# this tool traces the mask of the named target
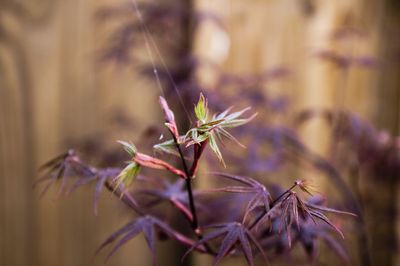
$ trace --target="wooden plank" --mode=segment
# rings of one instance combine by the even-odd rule
[[[0,13],[0,240],[0,265],[92,265],[92,254],[97,245],[108,235],[131,218],[109,194],[103,195],[99,217],[92,216],[92,190],[85,189],[66,199],[58,200],[53,191],[41,201],[38,197],[39,190],[32,191],[33,172],[42,163],[63,150],[67,139],[78,139],[92,135],[109,126],[111,115],[120,109],[134,121],[135,133],[128,130],[113,132],[105,145],[112,146],[117,139],[136,140],[149,125],[163,120],[156,103],[156,96],[160,94],[154,79],[146,79],[135,70],[124,68],[95,68],[95,51],[101,47],[100,41],[107,30],[97,28],[93,16],[98,7],[104,4],[114,5],[115,0],[94,1],[73,0],[41,4],[35,1],[23,3],[20,9],[10,9],[2,3]],[[295,97],[293,112],[305,107],[350,107],[365,117],[375,116],[380,125],[397,134],[399,124],[397,67],[384,74],[385,83],[379,83],[378,75],[371,70],[351,69],[344,83],[339,70],[330,64],[317,59],[313,54],[320,49],[345,49],[375,56],[380,45],[382,50],[387,49],[380,42],[379,28],[374,28],[385,12],[376,0],[365,6],[366,1],[357,0],[317,1],[312,13],[303,13],[298,0],[255,0],[250,3],[236,0],[195,0],[195,9],[214,12],[226,23],[226,31],[211,23],[201,26],[195,35],[194,54],[212,61],[227,71],[240,74],[258,72],[280,66],[289,66],[292,70],[291,77],[271,84],[263,90],[274,95],[286,94]],[[138,238],[127,245],[111,259],[110,263],[117,265],[146,265],[151,263],[142,238]],[[320,120],[307,125],[302,134],[312,149],[324,155],[329,148],[329,131]],[[350,48],[333,42],[330,36],[335,29],[349,25],[362,26],[367,29],[370,40],[358,42]],[[215,77],[212,70],[202,69],[198,75],[207,87],[212,87]],[[94,261],[94,265],[103,265],[102,255]],[[229,45],[229,54],[222,53]],[[210,263],[207,258],[199,264]],[[388,257],[387,252],[378,256]],[[367,21],[373,15],[374,21]]]
[[[21,88],[17,78],[16,71],[12,56],[5,58],[10,50],[4,51],[1,46],[0,51],[0,62],[2,70],[0,81],[2,85],[0,89],[1,123],[1,163],[0,167],[1,171],[1,184],[2,190],[1,197],[1,241],[3,265],[23,265],[27,263],[28,259],[27,240],[29,236],[28,228],[24,224],[29,212],[26,203],[26,175],[25,168],[20,166],[27,162],[23,145],[25,143],[23,125],[22,105]],[[18,255],[23,253],[23,257]],[[7,64],[6,68],[3,63]]]
[[[287,66],[291,71],[290,77],[282,81],[268,85],[265,91],[273,95],[282,94],[291,96],[292,113],[307,108],[343,108],[354,112],[367,119],[373,118],[380,104],[386,105],[385,101],[376,98],[380,89],[378,86],[379,70],[352,67],[344,74],[342,69],[329,62],[319,59],[315,54],[327,50],[344,53],[353,56],[378,56],[378,50],[380,37],[379,23],[385,16],[379,1],[274,1],[251,1],[251,3],[233,0],[221,1],[198,0],[195,8],[213,12],[222,19],[228,30],[222,33],[220,28],[210,25],[202,25],[196,35],[195,54],[216,64],[226,71],[239,74],[253,73],[279,66]],[[301,135],[306,143],[312,150],[327,157],[332,145],[330,131],[326,123],[320,120],[315,120],[307,124],[302,130]],[[334,40],[333,33],[344,28],[356,28],[366,33],[364,38],[351,38],[343,42]],[[198,74],[205,87],[213,87],[217,75],[214,70],[201,69]],[[221,57],[221,51],[213,48],[218,41],[222,41],[228,37],[229,53],[227,57]],[[326,181],[315,174],[311,178],[322,191],[332,194],[331,186],[327,186]],[[301,3],[309,3],[308,12],[301,8]],[[386,113],[397,114],[392,108],[386,108]],[[308,171],[306,177],[310,178]],[[396,121],[393,125],[398,126]]]
[[[399,173],[383,169],[378,173],[366,173],[365,175],[369,178],[369,182],[364,185],[365,200],[367,207],[365,211],[368,219],[367,223],[369,231],[371,254],[373,264],[388,265],[398,265],[399,261],[399,245],[400,241],[399,234],[399,217],[398,212],[400,204],[399,191]],[[379,42],[377,43],[379,55],[383,60],[383,64],[380,69],[378,83],[377,81],[376,101],[373,109],[374,113],[374,121],[382,131],[383,134],[388,133],[393,136],[400,135],[400,76],[399,78],[400,65],[398,59],[400,48],[398,39],[400,22],[399,15],[399,6],[397,1],[381,1],[380,10],[381,16],[378,21],[377,36]],[[375,14],[374,10],[370,10],[370,14]],[[396,141],[394,138],[388,141]]]
[[[60,10],[56,4],[48,11],[52,13],[48,20],[40,24],[32,24],[24,25],[23,42],[26,53],[31,84],[32,126],[32,132],[28,133],[33,136],[34,150],[32,157],[35,171],[35,175],[31,175],[32,182],[37,176],[37,170],[39,166],[60,152],[61,134],[60,106],[59,102],[61,90],[60,85],[60,73],[61,33],[62,21],[60,15]],[[62,265],[61,255],[63,251],[60,239],[62,230],[59,225],[60,213],[56,197],[55,189],[50,190],[48,194],[44,198],[40,199],[39,195],[43,185],[34,190],[33,198],[29,200],[33,202],[33,207],[31,219],[33,226],[33,238],[29,244],[33,251],[32,265]]]
[[[29,78],[26,73],[24,52],[20,40],[20,29],[18,19],[13,17],[5,10],[0,16],[0,90],[0,99],[1,111],[0,115],[1,139],[0,147],[1,169],[0,180],[2,187],[1,201],[0,244],[2,251],[1,259],[4,265],[27,265],[31,257],[31,251],[28,244],[31,237],[32,224],[25,222],[29,220],[31,209],[30,199],[32,185],[30,177],[32,166],[30,158],[32,152],[29,134],[30,129],[29,116],[29,105],[27,101],[29,94],[27,85]]]

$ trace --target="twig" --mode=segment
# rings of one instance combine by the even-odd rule
[[[187,177],[185,180],[188,195],[190,210],[192,214],[192,218],[191,225],[193,230],[199,239],[203,238],[202,234],[198,226],[197,212],[196,211],[194,199],[193,194],[192,184],[191,183],[193,179],[193,174],[196,169],[197,169],[197,165],[200,158],[201,152],[201,151],[197,155],[195,151],[195,155],[194,162],[193,161],[194,168],[193,165],[190,172],[185,159],[185,158],[179,143],[174,134],[171,131],[171,134],[173,137],[175,144],[180,156],[182,163],[184,171]],[[212,254],[216,254],[212,249],[207,243],[204,243],[204,246],[208,253]]]

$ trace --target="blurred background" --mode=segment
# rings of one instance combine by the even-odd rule
[[[121,0],[0,0],[0,265],[60,265],[103,265],[104,255],[94,256],[96,246],[131,217],[119,203],[106,192],[102,197],[98,216],[92,214],[92,190],[88,188],[78,191],[71,196],[60,198],[55,190],[40,199],[40,190],[32,187],[40,165],[70,147],[77,148],[98,164],[116,164],[120,148],[115,141],[119,139],[136,141],[149,138],[158,138],[159,126],[163,120],[156,98],[163,93],[177,106],[176,111],[182,111],[181,120],[187,122],[181,104],[191,110],[200,90],[210,97],[210,104],[242,104],[233,97],[251,92],[253,98],[268,97],[275,118],[266,118],[269,123],[292,125],[291,117],[306,109],[338,109],[353,113],[376,129],[376,144],[393,147],[393,154],[380,153],[379,165],[364,170],[361,175],[373,177],[356,180],[357,192],[362,201],[368,238],[367,244],[373,265],[399,265],[400,206],[398,168],[386,167],[386,161],[399,158],[400,104],[400,1],[390,0],[146,0],[138,2],[145,26],[139,22],[132,3]],[[315,119],[305,123],[297,130],[303,141],[312,151],[322,156],[329,156],[334,138],[326,121]],[[150,254],[139,237],[125,246],[109,261],[109,265],[151,265]],[[179,259],[171,255],[177,248],[162,242],[158,249],[161,265],[179,265]],[[333,187],[326,179],[319,179],[315,173],[309,174],[323,194],[329,194]],[[363,264],[357,259],[359,246],[350,241],[347,245],[354,266]],[[161,92],[153,75],[152,59],[157,66],[165,89]],[[200,257],[191,261],[193,265],[205,265]],[[322,265],[338,265],[326,260]]]

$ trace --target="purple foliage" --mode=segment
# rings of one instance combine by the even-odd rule
[[[187,254],[193,251],[209,254],[214,257],[213,265],[217,264],[226,256],[236,256],[242,252],[249,266],[254,264],[253,253],[281,255],[290,254],[296,245],[302,245],[310,263],[315,262],[320,242],[325,243],[345,264],[350,264],[350,259],[342,244],[345,228],[340,228],[338,220],[331,221],[325,213],[355,215],[324,206],[326,202],[314,195],[306,200],[303,194],[312,194],[306,182],[296,181],[293,186],[285,190],[267,175],[277,173],[293,164],[297,166],[301,163],[327,176],[332,185],[341,195],[341,202],[335,203],[356,213],[357,226],[363,227],[362,207],[345,181],[342,168],[308,149],[296,134],[296,126],[316,116],[323,116],[332,126],[332,131],[339,141],[345,143],[345,153],[355,154],[361,165],[381,179],[386,172],[400,173],[400,140],[376,129],[352,113],[333,110],[310,110],[300,113],[295,120],[295,127],[282,123],[277,124],[270,122],[274,117],[288,114],[289,100],[285,95],[273,97],[262,91],[265,86],[287,76],[291,72],[285,67],[278,67],[250,75],[231,75],[212,65],[218,75],[215,87],[207,89],[208,103],[218,114],[235,104],[244,102],[260,111],[260,116],[270,119],[230,130],[239,140],[251,138],[246,144],[247,149],[242,149],[235,145],[240,151],[227,152],[223,158],[237,169],[231,171],[240,175],[217,172],[212,174],[219,182],[219,187],[203,190],[192,189],[195,178],[204,178],[197,170],[201,158],[208,161],[210,168],[215,169],[219,166],[222,156],[219,146],[224,138],[234,139],[232,135],[224,130],[222,121],[205,116],[200,118],[196,109],[197,122],[191,125],[190,134],[182,135],[184,125],[177,125],[174,114],[164,99],[160,100],[167,128],[171,134],[172,140],[159,144],[163,151],[178,157],[181,162],[179,166],[135,151],[127,168],[96,168],[88,166],[71,149],[43,166],[50,171],[37,182],[47,182],[42,194],[53,184],[60,182],[60,192],[71,192],[79,187],[93,183],[95,187],[94,208],[96,214],[99,195],[105,188],[122,200],[138,217],[111,235],[100,247],[98,251],[116,242],[109,256],[113,254],[126,242],[143,232],[155,264],[155,232],[161,232],[189,249]],[[143,43],[142,26],[132,14],[132,5],[105,9],[98,13],[99,20],[126,19],[111,35],[101,58],[135,66],[145,75],[153,77],[155,68],[164,85],[166,98],[176,93],[182,95],[190,107],[200,92],[200,86],[192,75],[196,68],[209,63],[193,57],[172,41],[182,37],[176,29],[186,17],[194,15],[176,5],[171,6],[144,4],[140,7],[147,30],[162,38],[165,46],[172,46],[171,52],[177,59],[176,65],[165,67],[151,66],[136,59],[134,48]],[[345,69],[351,66],[366,68],[378,68],[381,63],[378,59],[367,56],[350,57],[331,51],[320,51],[317,56]],[[175,220],[187,222],[187,228],[173,229],[174,222],[167,219],[172,208],[156,208],[165,202],[180,214]],[[215,15],[208,13],[195,13],[193,23],[195,27],[200,20],[209,19],[224,28],[223,24]],[[363,37],[355,28],[335,33],[332,38],[339,40],[355,35]],[[140,168],[160,169],[154,175],[138,174]],[[121,153],[114,153],[108,159],[114,163]],[[208,156],[207,149],[219,157]],[[123,181],[135,179],[133,185]],[[254,179],[248,175],[267,177]],[[344,167],[352,167],[349,160]],[[118,182],[122,174],[125,178],[122,182]],[[263,145],[269,145],[266,153]],[[218,130],[224,134],[214,134]],[[72,183],[67,180],[76,179]]]
[[[352,214],[325,207],[320,202],[312,198],[308,201],[302,199],[301,195],[296,193],[296,189],[312,195],[308,182],[298,180],[286,191],[248,177],[218,172],[212,173],[224,186],[205,190],[192,189],[193,177],[198,175],[198,164],[207,146],[220,159],[222,155],[219,148],[223,136],[235,140],[227,130],[247,123],[253,118],[242,118],[247,108],[230,114],[231,107],[222,113],[211,116],[206,99],[202,95],[195,108],[197,124],[184,135],[180,135],[173,113],[164,99],[159,100],[165,115],[165,125],[173,138],[157,145],[164,152],[176,155],[181,159],[182,169],[160,159],[140,153],[134,145],[126,142],[119,141],[132,158],[125,168],[97,168],[86,165],[72,150],[57,157],[44,165],[50,171],[38,182],[48,182],[43,193],[47,191],[48,187],[58,181],[61,183],[59,191],[73,191],[79,187],[95,183],[94,208],[96,213],[99,195],[104,187],[121,199],[138,217],[117,231],[102,243],[98,251],[114,242],[115,244],[107,258],[111,256],[128,241],[143,232],[155,265],[156,251],[155,253],[156,230],[189,248],[187,254],[192,251],[206,253],[215,257],[213,265],[218,264],[225,256],[238,255],[241,250],[249,266],[254,264],[253,251],[261,254],[283,250],[290,251],[296,243],[302,244],[311,260],[315,257],[316,241],[321,237],[344,261],[348,261],[342,246],[332,235],[334,231],[343,237],[342,230],[323,213]],[[190,228],[178,230],[169,225],[166,218],[170,209],[166,208],[158,209],[154,206],[166,202],[181,214],[180,219],[186,220]],[[140,173],[141,168],[163,170],[152,176]],[[283,142],[296,137],[284,130],[285,134],[278,134]],[[231,208],[237,209],[229,215],[214,215],[222,209],[227,210]],[[193,152],[193,160],[189,159],[183,155]],[[205,235],[202,231],[213,229]],[[141,198],[146,194],[147,200]],[[68,181],[74,177],[73,183]]]

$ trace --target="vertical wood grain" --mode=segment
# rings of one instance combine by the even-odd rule
[[[32,224],[28,223],[31,211],[30,196],[32,195],[29,174],[32,167],[30,156],[32,150],[29,136],[24,133],[30,131],[30,123],[28,118],[30,109],[27,100],[29,96],[28,90],[29,76],[27,76],[25,55],[19,34],[21,30],[18,19],[0,12],[0,81],[0,105],[2,106],[0,115],[1,139],[0,149],[1,155],[0,177],[1,181],[1,221],[0,225],[2,254],[1,259],[5,265],[24,265],[28,263],[31,256],[31,250],[28,245],[31,238]]]
[[[131,68],[96,67],[96,54],[107,31],[97,26],[93,16],[101,5],[114,5],[117,1],[107,0],[33,1],[0,1],[0,265],[36,265],[40,266],[103,265],[104,253],[92,261],[94,250],[101,241],[133,217],[108,193],[102,194],[99,216],[95,218],[92,213],[92,189],[84,189],[64,199],[57,198],[57,189],[53,189],[43,199],[39,199],[40,189],[32,190],[32,184],[37,175],[37,166],[64,150],[66,140],[88,137],[108,127],[113,112],[121,110],[134,121],[135,131],[114,131],[105,145],[116,145],[115,140],[122,139],[135,141],[149,125],[162,121],[156,99],[161,94],[154,79],[147,79]],[[381,75],[379,71],[352,68],[343,82],[339,69],[315,57],[315,53],[322,49],[343,49],[341,45],[332,41],[331,34],[342,26],[360,27],[367,32],[368,39],[355,42],[344,48],[350,51],[390,59],[397,55],[385,52],[398,49],[398,40],[393,38],[398,32],[392,31],[399,23],[395,10],[388,4],[385,10],[379,1],[353,0],[337,0],[303,1],[313,4],[311,9],[303,9],[296,0],[219,0],[195,0],[196,10],[213,12],[224,21],[226,28],[222,29],[211,23],[200,26],[195,34],[193,47],[195,56],[212,61],[226,71],[239,74],[248,74],[282,66],[293,70],[288,78],[268,85],[263,90],[274,95],[287,95],[293,98],[294,111],[307,107],[342,107],[353,110],[365,118],[374,118],[376,124],[398,135],[400,122],[398,63],[392,63]],[[139,237],[122,248],[108,263],[114,265],[150,265],[150,256],[143,238]],[[302,137],[313,150],[325,155],[329,147],[329,129],[320,121],[314,121],[302,130]],[[399,205],[397,192],[391,189],[393,184],[376,184],[365,188],[367,193],[376,189],[391,196],[378,201],[380,194],[375,194],[377,204],[368,207],[367,211],[372,218],[380,209],[382,217]],[[388,240],[386,233],[395,231],[394,219],[383,235],[373,234],[372,248],[378,250]],[[215,77],[212,69],[200,69],[198,74],[205,87],[212,87]],[[375,262],[394,261],[395,250],[386,249],[374,255]],[[199,265],[209,264],[211,258],[204,256],[195,262]],[[370,227],[372,234],[380,220],[372,220]],[[164,252],[163,263],[168,261],[169,250]],[[221,55],[219,49],[229,48],[227,55]],[[320,181],[319,186],[325,186],[325,181]],[[392,25],[382,25],[384,20]]]
[[[270,85],[265,90],[273,94],[284,94],[291,97],[295,112],[307,108],[342,108],[356,113],[367,120],[374,119],[380,125],[398,127],[397,107],[398,86],[394,85],[396,78],[381,75],[382,69],[350,67],[344,77],[341,69],[329,62],[322,60],[316,56],[318,52],[330,50],[351,56],[362,56],[383,58],[379,51],[383,34],[393,41],[385,42],[389,45],[397,42],[392,40],[394,33],[381,33],[380,23],[387,18],[380,1],[347,0],[331,1],[301,1],[310,4],[307,10],[300,8],[300,1],[252,1],[251,3],[233,0],[216,2],[207,0],[196,0],[198,9],[214,12],[225,23],[230,43],[229,56],[224,60],[218,62],[219,54],[213,54],[212,48],[220,32],[211,26],[205,25],[197,32],[195,50],[196,54],[222,67],[224,71],[241,74],[252,73],[277,66],[287,66],[291,71],[290,78]],[[324,121],[317,119],[308,123],[302,128],[301,135],[306,144],[314,151],[327,157],[332,144],[330,130]],[[343,43],[334,40],[333,33],[347,27],[357,28],[366,35],[361,38],[352,38]],[[212,87],[215,73],[202,69],[199,76],[206,86]],[[333,192],[326,179],[316,175],[311,178],[326,193]],[[381,79],[390,88],[382,90]],[[397,68],[393,68],[388,72],[397,71]],[[309,172],[306,178],[310,178]]]

